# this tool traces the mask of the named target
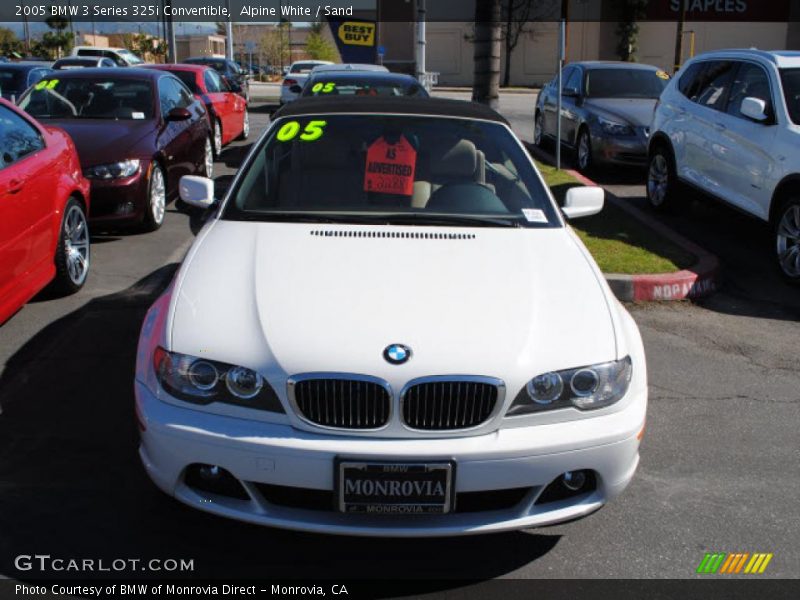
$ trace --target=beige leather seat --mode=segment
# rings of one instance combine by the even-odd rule
[[[418,167],[412,200],[412,208],[424,208],[433,193],[444,185],[459,183],[485,183],[485,157],[483,152],[477,150],[473,142],[464,139],[456,141],[440,142],[429,150],[421,152]]]

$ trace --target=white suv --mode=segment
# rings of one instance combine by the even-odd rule
[[[647,196],[652,206],[659,209],[674,206],[680,201],[679,184],[687,183],[771,224],[773,229],[777,263],[786,279],[800,284],[800,118],[800,52],[770,52],[755,50],[727,50],[707,53],[688,61],[663,92],[654,114],[649,145]]]

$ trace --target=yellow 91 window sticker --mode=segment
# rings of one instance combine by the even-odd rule
[[[300,141],[312,142],[320,139],[323,135],[327,122],[323,120],[311,120],[303,126],[297,121],[290,121],[281,126],[276,135],[278,141],[283,142],[288,142],[298,138],[298,133]]]
[[[60,81],[57,79],[48,80],[44,79],[46,80],[42,80],[35,85],[35,90],[41,90],[46,89],[51,90],[55,88]]]
[[[328,82],[326,83],[320,82],[315,84],[312,88],[312,93],[331,93],[335,88],[336,84],[333,82]]]
[[[662,79],[667,80],[670,78],[668,74],[664,71],[663,70],[659,70],[657,71],[656,72],[656,76]]]

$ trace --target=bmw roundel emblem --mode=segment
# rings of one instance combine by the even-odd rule
[[[401,344],[391,344],[386,347],[383,353],[383,356],[387,362],[397,365],[407,362],[411,356],[412,352],[410,348]]]

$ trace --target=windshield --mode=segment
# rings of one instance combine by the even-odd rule
[[[661,93],[668,83],[669,77],[665,72],[640,69],[631,69],[616,68],[612,69],[593,69],[588,71],[586,82],[586,96],[596,98],[637,98],[658,99]]]
[[[790,118],[794,124],[800,124],[800,69],[781,69],[780,71],[784,97]]]
[[[36,118],[51,118],[140,120],[154,118],[154,107],[152,87],[150,81],[130,79],[101,78],[94,77],[61,79],[55,78],[43,79],[32,88],[22,99],[19,104],[21,108]]]
[[[189,89],[193,94],[198,95],[201,93],[196,81],[195,73],[187,71],[179,70],[167,70],[171,73],[180,79]]]
[[[351,78],[337,80],[333,78],[318,78],[306,85],[302,95],[310,96],[345,95],[374,96],[426,96],[424,88],[415,81],[402,82],[359,80]]]
[[[426,225],[443,223],[468,226],[545,227],[559,225],[556,211],[529,158],[509,130],[497,123],[437,117],[368,115],[325,115],[279,119],[243,170],[243,175],[225,208],[223,218],[238,220],[397,223]]]
[[[144,62],[141,58],[136,55],[128,50],[118,50],[117,53],[126,60],[129,64],[133,65],[136,64],[140,64]]]
[[[317,66],[319,66],[318,63],[295,63],[291,68],[291,73],[308,73]]]

